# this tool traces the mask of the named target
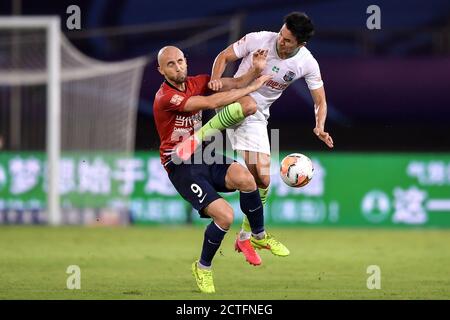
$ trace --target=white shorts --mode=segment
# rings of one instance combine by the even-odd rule
[[[242,123],[233,129],[227,129],[227,135],[231,143],[233,150],[238,150],[258,152],[270,155],[270,146],[267,128],[267,121],[259,121],[249,120],[247,117]]]

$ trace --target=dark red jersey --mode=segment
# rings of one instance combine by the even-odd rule
[[[192,112],[184,112],[184,107],[187,100],[192,96],[205,95],[208,91],[207,83],[211,80],[209,75],[199,75],[194,77],[187,77],[186,82],[186,88],[185,92],[179,90],[166,81],[161,86],[155,96],[153,107],[154,118],[157,130],[161,141],[160,150],[161,164],[166,165],[170,160],[176,144],[193,134],[196,130],[200,128],[202,124],[202,111]]]

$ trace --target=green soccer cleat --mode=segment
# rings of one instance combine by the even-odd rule
[[[260,240],[257,239],[252,236],[251,238],[251,242],[254,248],[259,249],[266,249],[271,251],[273,255],[280,256],[288,256],[290,253],[289,249],[288,249],[280,242],[274,238],[271,234],[267,233],[266,232],[265,238]]]
[[[212,270],[208,269],[202,269],[198,267],[198,260],[192,264],[192,272],[196,280],[197,285],[201,292],[206,293],[215,293],[215,290],[213,281]]]

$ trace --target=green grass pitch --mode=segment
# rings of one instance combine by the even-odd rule
[[[33,226],[2,226],[0,230],[0,299],[169,299],[173,300],[206,299],[389,299],[450,299],[450,230],[352,229],[288,228],[268,228],[271,232],[291,250],[291,256],[283,258],[273,256],[267,251],[260,252],[264,263],[259,267],[251,266],[245,262],[243,255],[234,252],[233,244],[237,226],[232,229],[226,237],[214,261],[214,276],[217,294],[207,295],[198,292],[190,268],[192,263],[200,254],[203,232],[202,227],[61,227],[57,228]],[[81,269],[81,290],[70,290],[66,288],[67,275],[66,270],[69,265],[78,265]],[[368,276],[367,267],[371,265],[378,265],[381,270],[381,289],[368,289],[366,284]]]

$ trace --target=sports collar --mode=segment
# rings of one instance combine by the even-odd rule
[[[174,86],[169,82],[165,79],[164,82],[165,83],[172,88],[180,92],[185,93],[187,88],[187,79],[186,77],[185,86],[185,91],[183,91]]]

